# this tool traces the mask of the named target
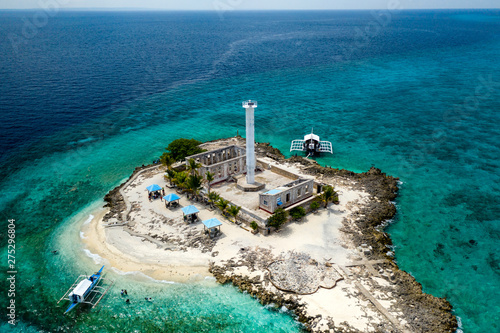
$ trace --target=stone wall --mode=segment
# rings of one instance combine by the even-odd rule
[[[222,162],[230,160],[237,157],[244,156],[246,152],[245,153],[245,149],[235,145],[231,146],[217,149],[186,157],[186,165],[189,159],[193,159],[204,166],[208,166],[216,164]]]
[[[280,168],[273,165],[271,165],[271,171],[278,174],[291,179],[294,180],[296,180],[300,178],[299,176],[293,173]]]
[[[232,176],[238,175],[244,173],[246,170],[246,156],[244,155],[232,159],[208,166],[202,166],[200,169],[200,174],[205,176],[206,172],[208,171],[214,174],[214,183],[226,180]]]
[[[249,224],[253,221],[256,221],[261,227],[265,227],[266,219],[264,219],[260,217],[253,213],[249,210],[242,206],[240,211],[242,215],[247,215],[247,217],[243,218],[241,218]]]
[[[186,157],[185,164],[188,165],[190,159],[194,159],[198,163],[202,165],[199,169],[200,174],[205,177],[206,172],[208,171],[214,175],[214,179],[212,183],[215,183],[226,180],[232,176],[241,174],[246,171],[246,157],[245,150],[238,146],[235,145],[226,147],[198,154]]]

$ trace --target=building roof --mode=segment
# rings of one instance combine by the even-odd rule
[[[168,202],[170,202],[175,201],[180,199],[180,197],[176,194],[174,193],[172,193],[167,195],[163,198]]]
[[[199,211],[195,206],[191,205],[185,207],[183,207],[182,210],[185,215],[190,215],[194,214],[199,213]]]
[[[214,228],[223,224],[216,218],[214,218],[207,220],[203,221],[203,224],[209,229]]]
[[[284,190],[280,189],[274,189],[272,190],[271,190],[267,192],[264,193],[264,195],[272,195],[280,193]]]

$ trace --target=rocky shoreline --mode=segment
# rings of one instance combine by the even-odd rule
[[[115,218],[120,221],[124,220],[123,214],[126,210],[126,204],[124,199],[120,191],[125,186],[128,181],[136,176],[140,171],[144,170],[153,166],[154,165],[143,165],[139,167],[136,167],[128,179],[110,191],[104,196],[104,201],[107,203],[102,207],[109,208],[109,212],[104,216],[103,221],[106,222],[111,218]]]
[[[393,245],[389,235],[383,231],[385,226],[396,214],[396,208],[393,202],[397,196],[399,179],[387,175],[380,170],[373,167],[367,172],[358,174],[349,171],[322,167],[315,163],[306,169],[313,175],[321,174],[330,177],[341,177],[354,181],[356,186],[370,194],[370,202],[356,213],[356,219],[344,222],[343,232],[350,234],[355,245],[359,247],[364,246],[371,249],[363,253],[371,260],[377,260],[386,259],[375,268],[378,272],[383,271],[385,275],[391,276],[392,284],[391,288],[385,287],[389,291],[395,294],[398,300],[397,305],[398,309],[408,318],[412,328],[416,332],[455,332],[458,326],[456,317],[452,313],[452,306],[447,300],[423,293],[421,284],[416,281],[414,277],[404,271],[400,270],[389,250]],[[291,159],[296,161],[297,157]]]
[[[398,179],[387,175],[373,167],[365,173],[359,173],[320,166],[317,162],[300,157],[285,159],[279,150],[266,143],[257,143],[256,154],[258,158],[269,158],[280,163],[300,166],[301,172],[315,177],[323,182],[366,192],[369,196],[367,201],[342,221],[343,226],[341,230],[352,246],[358,248],[360,252],[359,263],[349,268],[335,267],[342,277],[357,287],[360,293],[354,296],[370,300],[374,309],[377,308],[377,301],[372,299],[366,288],[389,295],[395,302],[391,306],[391,313],[398,313],[397,320],[390,314],[378,309],[387,318],[386,322],[375,324],[373,330],[377,332],[455,332],[457,328],[457,319],[451,312],[452,308],[447,301],[422,292],[422,286],[409,274],[399,269],[393,258],[391,250],[392,242],[388,234],[383,231],[384,227],[396,214],[395,200],[398,192]],[[280,290],[273,285],[268,267],[274,262],[297,257],[302,254],[290,253],[277,257],[263,249],[242,248],[236,257],[225,261],[211,262],[209,270],[220,284],[230,283],[259,300],[264,305],[271,304],[278,308],[284,307],[293,313],[304,326],[305,330],[316,332],[361,332],[348,323],[336,323],[330,318],[324,318],[320,315],[310,315],[307,310],[307,305],[302,296],[295,292]],[[114,217],[123,220],[122,213],[127,209],[120,191],[124,183],[109,192],[105,197],[106,205],[110,209],[104,220]],[[212,141],[208,144],[226,143],[228,140],[244,146],[244,139],[237,137]],[[310,263],[325,266],[320,269],[324,271],[334,263]],[[150,166],[142,166],[134,170],[131,178],[142,170]],[[377,283],[381,278],[388,283]]]

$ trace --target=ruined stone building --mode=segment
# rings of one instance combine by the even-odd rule
[[[208,171],[214,174],[214,180],[212,183],[222,182],[232,176],[241,174],[246,171],[246,158],[245,149],[235,145],[202,153],[196,155],[188,156],[186,159],[186,166],[188,163],[189,159],[193,159],[197,162],[201,164],[201,168],[199,170],[200,175],[205,176],[206,172]]]

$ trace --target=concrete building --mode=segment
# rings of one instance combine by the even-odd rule
[[[191,158],[202,165],[198,172],[205,177],[206,172],[208,171],[214,174],[214,180],[212,183],[222,182],[232,176],[244,173],[246,170],[246,158],[245,149],[235,145],[202,153],[196,155],[188,156],[186,159],[186,166]]]
[[[312,196],[314,191],[314,179],[309,179],[300,178],[289,183],[272,190],[266,192],[259,195],[259,208],[270,213],[274,213],[277,208],[285,208],[293,205]]]

